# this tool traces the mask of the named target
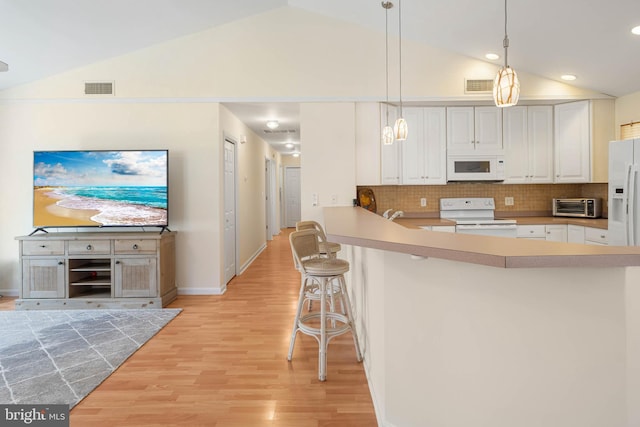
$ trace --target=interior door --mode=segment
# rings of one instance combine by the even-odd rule
[[[235,208],[236,204],[236,189],[235,166],[235,161],[236,145],[231,141],[225,138],[224,145],[224,266],[224,281],[226,285],[235,275],[236,271],[236,212]]]
[[[285,185],[286,227],[295,227],[296,223],[301,220],[301,172],[299,167],[285,167]]]

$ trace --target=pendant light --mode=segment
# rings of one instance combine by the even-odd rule
[[[403,115],[402,88],[402,28],[401,17],[402,13],[401,4],[401,0],[398,0],[398,12],[399,34],[399,97],[400,105],[399,116],[395,123],[394,128],[395,139],[401,141],[407,140],[408,135],[408,127]]]
[[[392,145],[394,141],[394,132],[393,128],[389,124],[389,81],[388,77],[389,71],[388,40],[388,10],[393,7],[393,3],[389,1],[382,1],[382,6],[385,10],[385,52],[386,74],[386,103],[385,107],[386,113],[386,124],[382,130],[382,143],[385,145]]]
[[[494,80],[493,93],[494,102],[497,107],[508,107],[516,105],[519,99],[520,85],[516,72],[508,66],[508,51],[509,41],[507,33],[507,0],[505,0],[505,4],[504,8],[505,14],[505,36],[503,42],[505,62],[504,67],[501,67]]]

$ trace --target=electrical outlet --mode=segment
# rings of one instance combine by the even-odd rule
[[[312,196],[312,206],[318,206],[319,202],[319,198],[318,193],[313,193]]]
[[[512,197],[505,197],[505,202],[504,200],[505,206],[513,206],[514,204],[514,198]]]
[[[332,205],[337,205],[338,203],[338,195],[334,194],[331,197],[331,201]]]
[[[425,198],[421,198],[420,201],[420,206],[422,207],[426,207],[427,205],[427,199]]]

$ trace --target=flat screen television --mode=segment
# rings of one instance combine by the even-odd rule
[[[168,150],[94,150],[92,151],[35,151],[33,165],[33,225],[38,229],[65,227],[97,227],[116,226],[121,227],[134,226],[141,227],[150,226],[168,228]]]

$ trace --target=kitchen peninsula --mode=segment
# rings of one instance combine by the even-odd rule
[[[360,208],[341,207],[324,209],[324,219],[328,239],[343,244],[341,255],[352,263],[348,281],[365,356],[365,366],[380,425],[393,426],[437,425],[442,427],[475,425],[508,426],[640,426],[640,248],[595,246],[436,232],[407,228]]]

